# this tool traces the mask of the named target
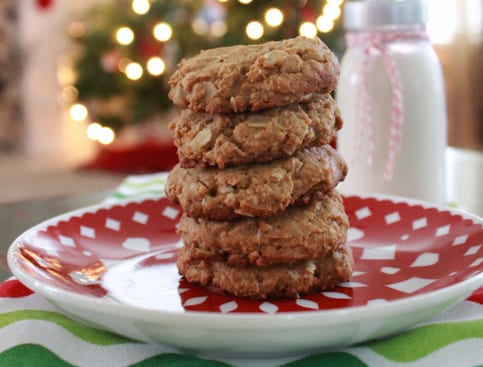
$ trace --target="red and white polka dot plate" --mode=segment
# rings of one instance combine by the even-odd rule
[[[104,204],[65,214],[38,225],[21,235],[10,247],[8,259],[12,272],[23,282],[75,318],[138,340],[161,343],[196,350],[223,352],[257,352],[280,353],[351,344],[393,333],[427,319],[463,299],[483,284],[483,232],[481,219],[464,213],[404,199],[378,196],[350,196],[344,198],[351,225],[348,238],[356,261],[354,274],[349,281],[330,291],[307,295],[295,300],[253,301],[213,293],[188,283],[178,275],[176,267],[177,251],[182,244],[174,229],[182,211],[164,198],[111,205]]]

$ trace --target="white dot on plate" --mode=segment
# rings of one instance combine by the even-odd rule
[[[92,252],[86,250],[82,252],[85,256],[92,256],[93,255]]]
[[[269,314],[273,314],[277,312],[279,307],[274,304],[269,302],[263,302],[259,307],[260,310],[264,312]]]
[[[413,230],[417,230],[423,228],[427,226],[427,218],[425,217],[412,221],[412,226]]]
[[[94,239],[96,237],[95,230],[92,228],[84,226],[81,226],[80,229],[80,233],[82,236]]]
[[[401,220],[400,216],[398,212],[395,212],[388,214],[385,216],[385,221],[387,225],[392,224],[397,222]]]
[[[392,245],[384,246],[372,248],[367,248],[363,249],[363,253],[362,254],[361,259],[374,260],[391,260],[395,259],[395,255],[397,246],[394,244]]]
[[[383,267],[379,270],[382,272],[386,274],[390,274],[391,275],[396,273],[400,271],[400,268],[390,267]]]
[[[160,260],[173,258],[175,255],[175,253],[171,252],[165,252],[163,253],[157,254],[155,257],[155,259]]]
[[[403,292],[409,294],[409,293],[413,293],[421,289],[434,282],[436,280],[434,279],[426,279],[417,277],[413,277],[406,280],[392,284],[388,284],[387,287]]]
[[[436,231],[435,232],[435,236],[437,237],[441,236],[446,235],[448,234],[450,229],[450,225],[446,225],[444,226],[438,227]]]
[[[347,242],[354,241],[355,241],[364,237],[364,232],[359,229],[352,227],[351,226],[348,230],[347,235]]]
[[[62,245],[69,247],[75,247],[75,243],[73,239],[72,238],[67,236],[59,235],[59,240]]]
[[[195,297],[187,299],[184,303],[183,306],[187,307],[190,306],[198,305],[204,303],[208,297],[206,296],[201,296],[199,297]]]
[[[403,235],[399,238],[402,240],[408,240],[410,236],[407,234]]]
[[[468,249],[464,255],[465,256],[469,256],[473,255],[477,253],[481,247],[481,245],[475,245],[477,246],[473,246],[469,248]]]
[[[454,271],[449,274],[451,276],[454,276],[459,273],[456,271]]]
[[[323,295],[329,298],[336,299],[350,299],[352,298],[348,295],[344,293],[338,292],[334,292],[328,291],[326,292],[322,292]]]
[[[420,254],[416,259],[410,266],[411,267],[421,267],[430,266],[436,264],[439,260],[439,255],[436,253],[427,252],[427,253]]]
[[[342,282],[338,284],[340,285],[339,286],[347,288],[351,288],[366,287],[367,285],[363,283],[357,282]]]
[[[121,230],[120,229],[120,225],[121,225],[120,221],[109,218],[106,219],[105,227],[112,230],[117,231]]]
[[[174,220],[178,216],[179,212],[180,211],[170,206],[166,206],[162,213],[162,215],[170,219]]]
[[[146,214],[141,212],[136,211],[133,216],[132,219],[133,221],[141,224],[145,224],[148,222],[149,218],[150,217]]]
[[[221,305],[220,306],[220,311],[223,313],[228,313],[233,311],[237,309],[238,307],[238,305],[236,301],[231,301],[224,303]]]
[[[364,207],[360,209],[359,208],[356,212],[355,210],[355,215],[359,220],[362,219],[369,217],[372,213],[368,207]]]
[[[133,238],[129,238],[125,240],[122,244],[122,247],[126,248],[126,249],[144,252],[146,252],[150,250],[150,242],[148,239],[140,237],[135,237]]]
[[[452,244],[452,246],[456,246],[461,245],[465,243],[466,243],[468,236],[466,233],[465,235],[459,236],[455,238]]]
[[[317,310],[319,309],[319,305],[315,302],[310,300],[302,299],[297,299],[296,302],[297,305],[304,308]]]
[[[474,262],[469,265],[469,267],[475,267],[480,266],[483,262],[483,257],[479,257],[481,258],[476,259]]]

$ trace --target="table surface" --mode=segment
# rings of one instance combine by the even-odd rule
[[[22,232],[43,221],[60,214],[83,207],[99,203],[109,195],[111,191],[107,190],[84,195],[58,197],[47,199],[26,201],[0,205],[0,282],[10,276],[5,256],[9,246]],[[447,148],[447,192],[446,197],[448,202],[455,203],[461,208],[479,216],[483,216],[483,153],[455,148]]]

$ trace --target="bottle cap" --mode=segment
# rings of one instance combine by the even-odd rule
[[[347,1],[344,7],[344,26],[350,30],[354,30],[377,26],[408,25],[412,25],[425,24],[427,20],[427,5],[425,0],[360,0],[358,1]]]

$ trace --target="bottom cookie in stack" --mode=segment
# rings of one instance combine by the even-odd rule
[[[255,299],[280,298],[294,298],[307,293],[333,288],[339,283],[348,279],[352,273],[353,261],[350,249],[345,245],[348,222],[340,195],[334,190],[325,195],[314,195],[309,205],[299,207],[293,206],[278,215],[260,218],[246,218],[229,221],[215,221],[194,218],[184,215],[179,224],[178,230],[185,243],[179,254],[178,263],[178,270],[189,281],[219,292]]]

